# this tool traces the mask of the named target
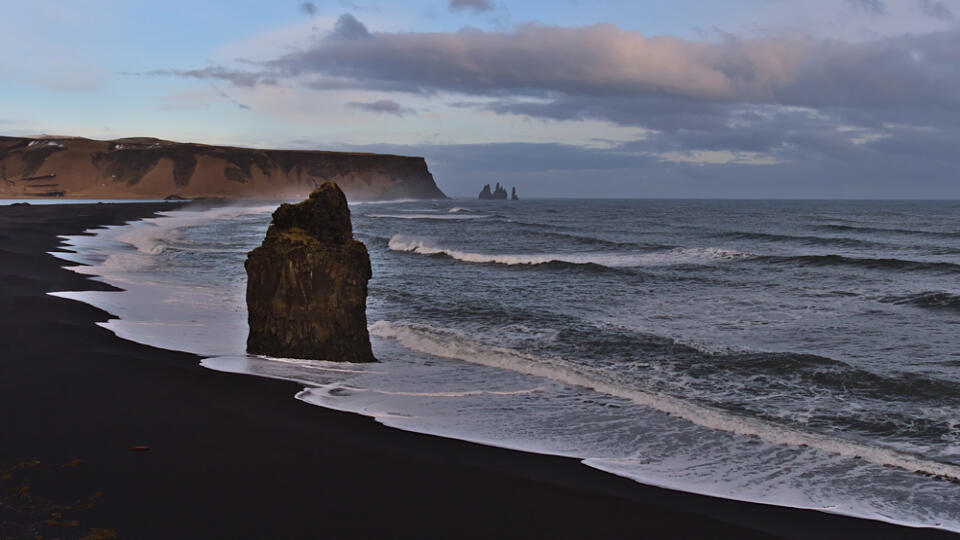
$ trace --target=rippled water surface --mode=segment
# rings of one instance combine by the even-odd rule
[[[555,200],[507,202],[452,200],[352,205],[355,234],[368,245],[374,269],[367,314],[379,365],[363,366],[245,356],[244,254],[261,241],[272,207],[224,208],[204,212],[174,211],[166,217],[70,240],[78,252],[68,257],[94,265],[80,268],[126,288],[126,292],[65,294],[103,306],[121,318],[106,325],[124,338],[204,354],[207,367],[302,381],[306,389],[297,397],[319,405],[371,415],[392,426],[535,451],[579,456],[589,465],[654,484],[734,498],[821,509],[912,524],[934,525],[960,531],[960,264],[960,202],[569,201]]]

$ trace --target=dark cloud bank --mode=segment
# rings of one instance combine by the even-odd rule
[[[187,71],[159,71],[154,74],[221,80],[248,87],[260,84],[304,84],[317,89],[368,89],[431,96],[468,108],[546,120],[601,120],[642,129],[647,135],[632,142],[620,142],[600,150],[568,146],[524,144],[410,147],[396,150],[427,154],[440,168],[465,179],[464,171],[476,170],[469,182],[486,181],[493,173],[545,196],[554,188],[593,177],[607,178],[610,193],[668,196],[851,197],[960,197],[960,30],[853,43],[796,37],[699,42],[670,37],[649,37],[606,24],[581,27],[520,26],[504,33],[467,30],[451,33],[373,33],[352,15],[343,15],[327,38],[263,64],[255,71],[233,71],[219,66]],[[704,152],[729,152],[733,160],[725,165],[676,163],[676,157]],[[349,106],[362,111],[402,115],[413,112],[391,99],[372,103],[354,103]],[[871,16],[885,16],[887,7],[879,0],[845,0],[849,5]],[[930,16],[947,19],[953,15],[942,2],[923,0],[916,5]],[[450,6],[480,10],[487,2],[453,0]]]

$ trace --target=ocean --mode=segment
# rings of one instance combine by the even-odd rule
[[[177,210],[160,217],[64,239],[74,252],[57,255],[82,264],[73,269],[122,288],[123,292],[64,292],[52,294],[91,303],[119,317],[102,324],[121,337],[160,347],[198,353],[207,368],[298,381],[304,389],[293,397],[315,405],[371,416],[387,426],[533,452],[574,456],[589,466],[649,484],[727,498],[814,509],[910,525],[933,526],[960,532],[960,202],[588,200],[481,201],[457,200],[351,204],[355,235],[369,247],[373,269],[367,315],[377,365],[357,365],[246,355],[245,255],[262,240],[274,206],[234,206],[203,211]]]

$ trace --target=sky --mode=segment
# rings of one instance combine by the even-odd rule
[[[960,199],[960,0],[672,0],[596,1],[428,0],[424,1],[324,0],[313,2],[168,0],[162,3],[131,0],[24,1],[3,3],[0,34],[0,135],[58,134],[103,139],[136,136],[251,147],[364,151],[424,156],[441,189],[451,196],[474,196],[485,183],[502,182],[528,197],[830,198]]]

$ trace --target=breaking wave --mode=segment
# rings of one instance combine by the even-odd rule
[[[129,231],[119,235],[116,240],[133,246],[141,253],[152,255],[158,255],[169,249],[179,249],[172,246],[181,243],[180,229],[209,223],[217,221],[245,217],[259,218],[276,208],[272,206],[232,206],[203,210],[179,210],[159,213],[160,218],[149,218],[132,224]]]
[[[536,376],[564,384],[585,388],[633,402],[686,420],[703,427],[753,437],[776,444],[813,448],[838,455],[863,459],[872,463],[901,468],[908,471],[934,475],[960,481],[960,466],[927,459],[908,453],[850,440],[807,432],[755,418],[741,416],[719,409],[698,404],[663,393],[625,386],[600,370],[556,358],[538,357],[510,349],[488,345],[467,339],[452,331],[423,324],[377,321],[370,326],[370,333],[377,337],[395,339],[404,347],[428,354]]]
[[[157,255],[171,248],[178,235],[174,229],[166,227],[162,227],[151,224],[145,225],[133,228],[130,232],[125,233],[117,237],[118,241],[128,244],[136,248],[139,252],[151,255]]]
[[[736,251],[713,248],[676,248],[666,251],[641,253],[605,252],[583,253],[503,254],[490,254],[470,252],[440,247],[429,239],[398,235],[394,235],[389,242],[389,250],[435,256],[444,256],[464,262],[481,264],[522,265],[530,266],[563,263],[578,265],[595,265],[610,268],[680,265],[689,264],[706,264],[715,262],[751,258],[756,255]]]

